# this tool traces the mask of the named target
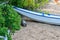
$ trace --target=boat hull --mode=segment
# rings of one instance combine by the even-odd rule
[[[31,18],[31,19],[39,22],[43,22],[51,24],[60,25],[60,16],[49,14],[40,13],[27,10],[16,7],[13,7],[15,11],[16,11],[25,16]]]

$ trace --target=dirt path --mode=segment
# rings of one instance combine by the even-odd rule
[[[60,26],[55,26],[47,24],[38,23],[34,22],[27,22],[27,27],[23,28],[14,34],[13,39],[14,40],[60,40]]]

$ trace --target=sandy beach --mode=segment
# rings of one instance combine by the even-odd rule
[[[54,3],[55,2],[49,2],[48,4],[44,6],[41,10],[44,11],[50,12],[48,13],[51,14],[60,15],[60,3],[59,5]],[[41,9],[37,9],[39,10]]]
[[[13,40],[60,40],[60,26],[51,25],[42,23],[32,22],[27,22],[27,27],[25,27],[18,31],[12,36],[13,38]]]

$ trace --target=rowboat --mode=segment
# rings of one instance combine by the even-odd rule
[[[44,12],[41,13],[28,10],[20,8],[13,6],[15,7],[13,7],[15,11],[16,11],[20,14],[32,19],[33,20],[40,22],[49,23],[49,24],[60,25],[60,16],[58,15],[48,14],[42,13]]]

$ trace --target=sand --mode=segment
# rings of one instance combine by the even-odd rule
[[[32,22],[27,22],[27,27],[25,27],[18,31],[12,36],[13,38],[13,40],[60,40],[60,26],[51,25],[42,23]]]
[[[53,2],[49,2],[48,4],[41,8],[42,11],[46,11],[50,13],[48,14],[51,14],[60,15],[60,5],[56,4]],[[38,10],[40,10],[39,8]]]

